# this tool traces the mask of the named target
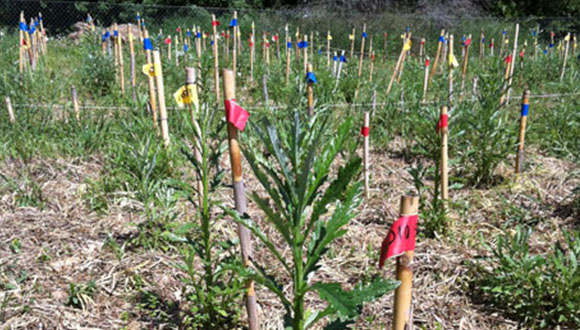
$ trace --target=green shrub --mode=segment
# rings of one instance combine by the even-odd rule
[[[577,264],[580,256],[580,235],[576,232],[563,232],[564,239],[562,243],[556,242],[552,250],[544,254],[533,253],[530,249],[530,240],[531,230],[518,227],[514,236],[507,234],[500,236],[495,247],[488,246],[482,239],[482,243],[493,254],[489,257],[477,262],[473,266],[474,279],[472,283],[473,289],[486,300],[501,309],[510,317],[517,319],[523,327],[540,328],[553,328],[557,326],[567,328],[580,328],[580,269]]]

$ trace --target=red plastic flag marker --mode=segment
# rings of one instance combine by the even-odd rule
[[[250,114],[233,99],[225,100],[226,119],[238,129],[242,132],[245,128],[248,117],[249,118]]]
[[[164,43],[168,45],[171,44],[171,38],[169,37],[167,37],[164,42],[166,42]]]
[[[220,22],[218,21],[212,21],[212,26],[216,26],[216,27],[220,25]]]
[[[361,127],[361,132],[360,132],[362,136],[366,137],[369,136],[370,128],[368,127],[363,127],[365,126]]]
[[[504,60],[505,63],[511,63],[512,61],[512,56],[510,55],[508,55]]]
[[[446,114],[442,114],[444,115],[441,115],[439,120],[437,124],[436,131],[439,132],[442,130],[440,129],[447,128],[448,126],[448,115]]]
[[[379,268],[382,268],[387,259],[401,255],[406,251],[412,251],[415,249],[418,215],[412,215],[408,216],[401,216],[391,227],[387,236],[382,243],[379,262]]]
[[[427,68],[430,64],[430,60],[428,57],[425,61],[425,65]]]

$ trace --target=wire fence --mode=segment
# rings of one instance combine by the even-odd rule
[[[168,6],[127,3],[118,4],[101,2],[66,1],[0,0],[0,27],[17,30],[21,11],[27,18],[36,17],[42,12],[42,18],[49,37],[63,37],[75,31],[75,24],[86,21],[89,14],[98,27],[108,27],[115,23],[130,23],[137,24],[137,18],[152,31],[163,31],[170,33],[180,27],[186,29],[198,25],[207,30],[211,27],[211,14],[215,15],[226,26],[232,15],[233,10],[237,10],[239,15],[238,24],[242,32],[247,34],[251,27],[252,22],[256,22],[257,33],[276,33],[284,36],[284,27],[288,24],[293,29],[289,34],[293,36],[297,28],[301,31],[314,32],[317,40],[323,44],[328,30],[333,32],[333,47],[348,48],[350,41],[349,37],[355,27],[355,37],[360,38],[362,24],[366,24],[367,34],[374,37],[378,50],[384,43],[398,40],[400,34],[408,28],[414,32],[414,38],[417,42],[423,37],[435,44],[442,28],[466,35],[472,34],[477,40],[482,32],[487,35],[488,44],[492,36],[500,36],[504,28],[509,34],[513,32],[515,22],[520,23],[520,30],[524,38],[530,38],[537,35],[541,42],[549,42],[552,31],[557,39],[571,31],[577,31],[580,27],[580,21],[572,18],[523,18],[515,20],[509,20],[487,17],[453,16],[453,10],[443,12],[419,15],[405,14],[395,14],[381,10],[361,12],[341,1],[318,1],[299,7],[276,10],[244,8],[225,8],[190,6]]]

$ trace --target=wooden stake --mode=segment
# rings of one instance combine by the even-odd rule
[[[464,48],[464,54],[462,70],[462,74],[461,89],[459,98],[459,102],[461,102],[464,96],[465,84],[466,77],[469,58],[469,51],[471,43],[472,35],[470,34],[467,39]]]
[[[516,24],[514,39],[514,45],[512,55],[513,53],[512,60],[508,85],[507,98],[507,102],[509,103],[510,98],[512,81],[513,77],[515,64],[518,52],[517,51],[518,45],[519,25],[520,24]]]
[[[422,103],[426,103],[426,99],[428,86],[429,78],[429,69],[430,59],[427,55],[425,62],[424,84],[423,90],[423,94]]]
[[[513,58],[512,54],[508,53],[508,54],[505,61],[506,62],[506,66],[504,76],[504,81],[503,90],[500,99],[500,106],[502,103],[503,105],[506,98],[508,85],[508,81],[510,70],[510,68],[512,64]]]
[[[19,31],[19,61],[20,83],[21,87],[23,83],[23,76],[25,61],[24,62],[25,47],[24,43],[25,43],[24,35],[25,31],[23,31],[22,23],[23,24],[25,24],[23,11],[22,13],[21,11],[21,16],[19,24],[20,24]]]
[[[71,92],[73,107],[75,115],[76,121],[79,122],[80,122],[80,113],[78,100],[76,87],[74,85],[72,86],[71,87]]]
[[[119,67],[120,78],[121,88],[121,93],[124,98],[125,94],[125,81],[124,68],[123,49],[121,32],[119,32],[116,42],[118,43],[118,47]]]
[[[9,122],[13,125],[15,122],[15,118],[12,106],[11,101],[9,96],[5,96],[5,100],[6,106],[8,112],[9,118]]]
[[[525,134],[527,119],[529,108],[529,101],[530,91],[526,89],[523,94],[522,101],[522,107],[521,111],[519,131],[518,142],[518,148],[516,158],[516,163],[515,172],[516,174],[521,173],[522,169],[522,164],[524,160],[524,152]]]
[[[130,55],[130,81],[131,85],[132,97],[133,102],[137,102],[136,93],[136,81],[135,68],[136,64],[135,60],[134,41],[134,36],[132,32],[132,25],[128,23],[128,35]]]
[[[405,48],[405,44],[407,43],[407,39],[405,38],[403,42],[403,46],[400,53],[398,60],[391,76],[391,78],[389,84],[387,88],[386,93],[387,97],[389,95],[393,85],[395,79],[399,70],[404,57],[406,53]]]
[[[330,47],[332,38],[330,31],[331,30],[328,30],[327,35],[327,68],[330,69],[330,57],[331,51]]]
[[[413,268],[413,263],[414,251],[406,251],[400,256],[396,258],[396,279],[402,282],[395,292],[395,301],[393,317],[393,330],[398,330],[413,329],[412,302],[412,290]],[[400,217],[416,215],[418,210],[418,204],[419,200],[417,196],[411,195],[401,197],[400,210]]]
[[[431,79],[435,73],[441,52],[442,47],[444,43],[445,34],[445,30],[443,29],[442,28],[440,35],[435,59],[434,60],[432,68],[430,73]]]
[[[307,82],[307,88],[308,108],[308,112],[310,117],[314,116],[313,115],[314,104],[313,89],[313,82],[309,80]],[[307,67],[307,74],[311,72],[312,72],[312,64],[308,64]]]
[[[237,36],[238,28],[237,23],[236,24],[233,28],[233,38],[232,59],[232,66],[234,74],[234,78],[238,77],[237,76]],[[233,16],[234,20],[237,22],[237,11],[234,11]]]
[[[375,57],[375,51],[372,51],[371,54],[370,68],[369,77],[369,82],[372,82],[373,78],[374,65]],[[371,45],[372,43],[372,37],[371,39]]]
[[[305,72],[309,72],[308,69],[308,47],[304,47],[303,49],[304,49],[303,57],[304,69]],[[308,35],[304,35],[303,39],[306,45],[307,45],[308,41]]]
[[[383,64],[387,63],[386,62],[387,52],[387,32],[384,32],[384,38],[383,55]]]
[[[491,38],[490,47],[490,55],[493,56],[494,54],[494,38]]]
[[[290,82],[289,81],[290,71],[291,53],[291,47],[288,47],[288,43],[291,43],[291,37],[289,36],[285,37],[287,38],[286,43],[287,43],[286,48],[286,83]]]
[[[448,40],[449,40],[448,50],[449,52],[449,62],[448,83],[448,107],[451,112],[453,108],[453,72],[454,70],[452,60],[454,58],[453,45],[454,38],[453,35],[450,35]]]
[[[358,76],[360,78],[362,71],[362,65],[364,57],[364,48],[366,36],[366,24],[363,24],[363,30],[361,40],[361,49],[359,57]]]
[[[571,35],[568,33],[565,38],[564,40],[566,41],[565,52],[564,57],[561,74],[560,79],[560,81],[563,81],[565,73],[566,66],[568,55],[569,48]]]
[[[349,36],[349,37],[351,40],[351,45],[350,58],[352,59],[354,55],[354,49],[355,37],[355,33],[356,29],[354,27],[352,30],[352,35]]]
[[[155,80],[153,76],[149,75],[148,76],[149,100],[149,105],[151,110],[153,125],[157,134],[159,133],[158,121],[157,106],[155,90]],[[152,59],[152,49],[147,49],[147,44],[151,45],[151,41],[149,38],[148,30],[144,28],[143,34],[144,38],[144,47],[146,58],[146,63],[152,67],[153,62]]]
[[[446,207],[449,198],[448,191],[448,128],[446,124],[440,126],[441,142],[441,199],[442,197],[444,207]],[[440,123],[447,122],[448,110],[447,106],[442,106],[440,114]]]
[[[153,53],[153,65],[155,74],[157,91],[159,104],[160,117],[162,138],[163,138],[164,146],[166,148],[168,147],[170,142],[169,138],[167,116],[167,111],[165,102],[164,85],[163,79],[162,66],[159,51],[155,50]]]
[[[219,96],[220,94],[219,87],[219,60],[218,55],[217,32],[217,21],[214,14],[212,16],[213,39],[214,41],[213,46],[214,68],[214,80],[216,99],[216,104],[220,98]]]
[[[227,126],[228,139],[232,172],[232,178],[234,193],[234,198],[236,211],[242,216],[246,214],[246,201],[244,183],[242,172],[242,164],[238,136],[238,129],[228,121]],[[254,288],[254,282],[250,280],[246,282],[246,306],[248,314],[249,330],[256,330],[259,328],[256,299]],[[251,267],[252,245],[249,229],[238,224],[238,231],[242,253],[242,259],[244,267]],[[235,81],[232,71],[224,69],[222,73],[224,85],[224,96],[226,101],[235,99]]]
[[[336,51],[334,51],[333,54],[333,76],[336,77],[337,73],[338,60],[338,56]]]
[[[254,69],[255,49],[255,26],[253,21],[252,23],[252,32],[250,38],[250,83],[254,82],[253,81]]]
[[[363,126],[361,132],[363,136],[363,159],[364,181],[364,189],[365,197],[367,200],[370,198],[369,179],[370,172],[369,169],[369,135],[370,115],[368,111],[364,111],[364,119]]]

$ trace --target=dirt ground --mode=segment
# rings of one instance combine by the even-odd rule
[[[40,187],[45,200],[45,208],[17,206],[14,192],[0,184],[0,284],[11,289],[0,292],[0,316],[4,316],[3,329],[113,329],[174,328],[173,324],[154,324],[138,306],[138,285],[157,294],[168,302],[181,302],[180,271],[171,265],[180,261],[178,253],[171,249],[127,249],[120,261],[106,243],[110,236],[121,242],[133,236],[144,219],[140,212],[143,206],[132,200],[130,194],[116,196],[116,202],[106,214],[91,213],[82,197],[89,180],[98,178],[102,161],[95,158],[88,160],[62,159],[50,160],[36,159],[28,165],[32,178]],[[516,329],[517,323],[502,316],[501,312],[483,304],[470,294],[468,286],[470,276],[468,263],[472,258],[486,253],[479,241],[480,234],[490,241],[501,232],[501,196],[507,197],[510,204],[524,208],[543,219],[535,226],[534,249],[544,249],[559,236],[559,228],[573,220],[571,215],[565,211],[566,199],[579,180],[569,180],[569,173],[576,168],[572,163],[540,155],[536,152],[528,155],[529,168],[517,180],[513,174],[511,158],[497,173],[505,179],[502,183],[487,189],[464,188],[450,192],[454,208],[451,213],[451,235],[435,239],[418,238],[414,264],[414,322],[421,329]],[[348,287],[367,275],[377,273],[378,250],[389,225],[396,219],[400,197],[412,189],[404,160],[391,153],[384,154],[372,153],[372,198],[361,205],[359,216],[349,225],[347,235],[333,245],[332,258],[325,259],[322,268],[313,281],[326,280],[342,282]],[[365,305],[363,314],[356,325],[356,329],[384,329],[391,325],[393,297],[391,293],[374,302]],[[275,296],[258,285],[257,295],[262,329],[282,329],[283,308]],[[95,284],[95,295],[83,301],[83,308],[66,307],[71,283],[88,283],[91,279]],[[0,164],[0,172],[10,178],[16,178],[24,165],[17,161],[7,159]],[[275,266],[275,260],[257,243],[254,248],[256,263]],[[236,233],[234,223],[224,222],[219,229],[220,235],[234,237]],[[259,189],[259,183],[250,175],[246,175],[248,191]],[[255,206],[250,201],[249,214],[260,224],[264,224]],[[390,261],[382,272],[384,276],[394,277],[394,262]],[[308,297],[309,308],[323,304],[315,297]],[[231,191],[224,191],[223,199],[233,205]],[[183,220],[188,209],[184,207],[178,218]],[[276,241],[281,242],[270,230],[264,231]],[[13,246],[14,241],[19,241],[19,249]],[[290,289],[287,281],[284,290]]]

